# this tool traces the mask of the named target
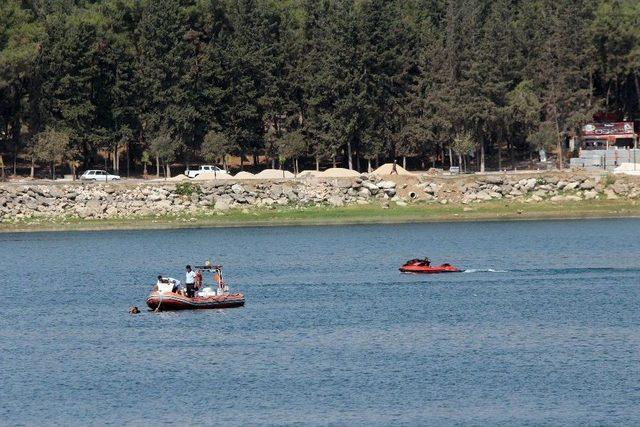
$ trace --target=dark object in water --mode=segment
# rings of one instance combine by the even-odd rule
[[[140,310],[135,306],[130,306],[128,310],[129,314],[139,314],[140,312]]]

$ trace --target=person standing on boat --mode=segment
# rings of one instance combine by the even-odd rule
[[[190,265],[186,265],[186,278],[185,282],[186,288],[186,292],[188,297],[193,297],[195,293],[195,287],[196,273],[192,270]]]

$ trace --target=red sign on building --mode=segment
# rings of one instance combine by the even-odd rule
[[[612,136],[620,138],[632,138],[634,135],[634,122],[611,122],[609,123],[591,123],[582,127],[582,136],[585,137]]]

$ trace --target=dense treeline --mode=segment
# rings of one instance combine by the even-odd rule
[[[111,167],[117,171],[157,163],[201,161],[224,162],[229,154],[252,160],[264,155],[273,165],[287,163],[298,168],[298,159],[317,166],[335,164],[365,170],[374,162],[404,157],[422,166],[468,164],[484,170],[485,157],[492,167],[505,167],[536,149],[560,147],[596,111],[614,112],[621,118],[634,119],[640,117],[640,3],[636,0],[81,0],[0,0],[0,149],[7,163],[19,161],[87,167],[100,160],[98,153],[110,152]]]

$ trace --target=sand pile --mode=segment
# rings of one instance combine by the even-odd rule
[[[294,178],[294,174],[290,172],[285,170],[271,169],[266,169],[255,175],[256,178],[263,179],[275,179],[290,178]]]
[[[256,179],[256,176],[250,172],[242,171],[234,175],[234,179]]]
[[[360,173],[356,171],[344,168],[330,168],[322,172],[321,176],[334,178],[341,177],[356,177],[360,176]]]
[[[322,172],[314,170],[305,170],[301,172],[296,176],[299,178],[317,177],[322,176]]]
[[[201,173],[193,179],[198,181],[219,180],[232,179],[231,175],[223,173],[219,173],[207,172],[205,173]]]
[[[187,176],[183,174],[180,174],[173,177],[167,179],[169,180],[172,181],[187,181],[191,179],[187,177]]]
[[[378,168],[374,171],[372,173],[376,175],[390,175],[393,168],[393,163],[386,163]],[[401,166],[400,165],[396,165],[397,174],[400,175],[413,175],[413,174],[405,169]]]

